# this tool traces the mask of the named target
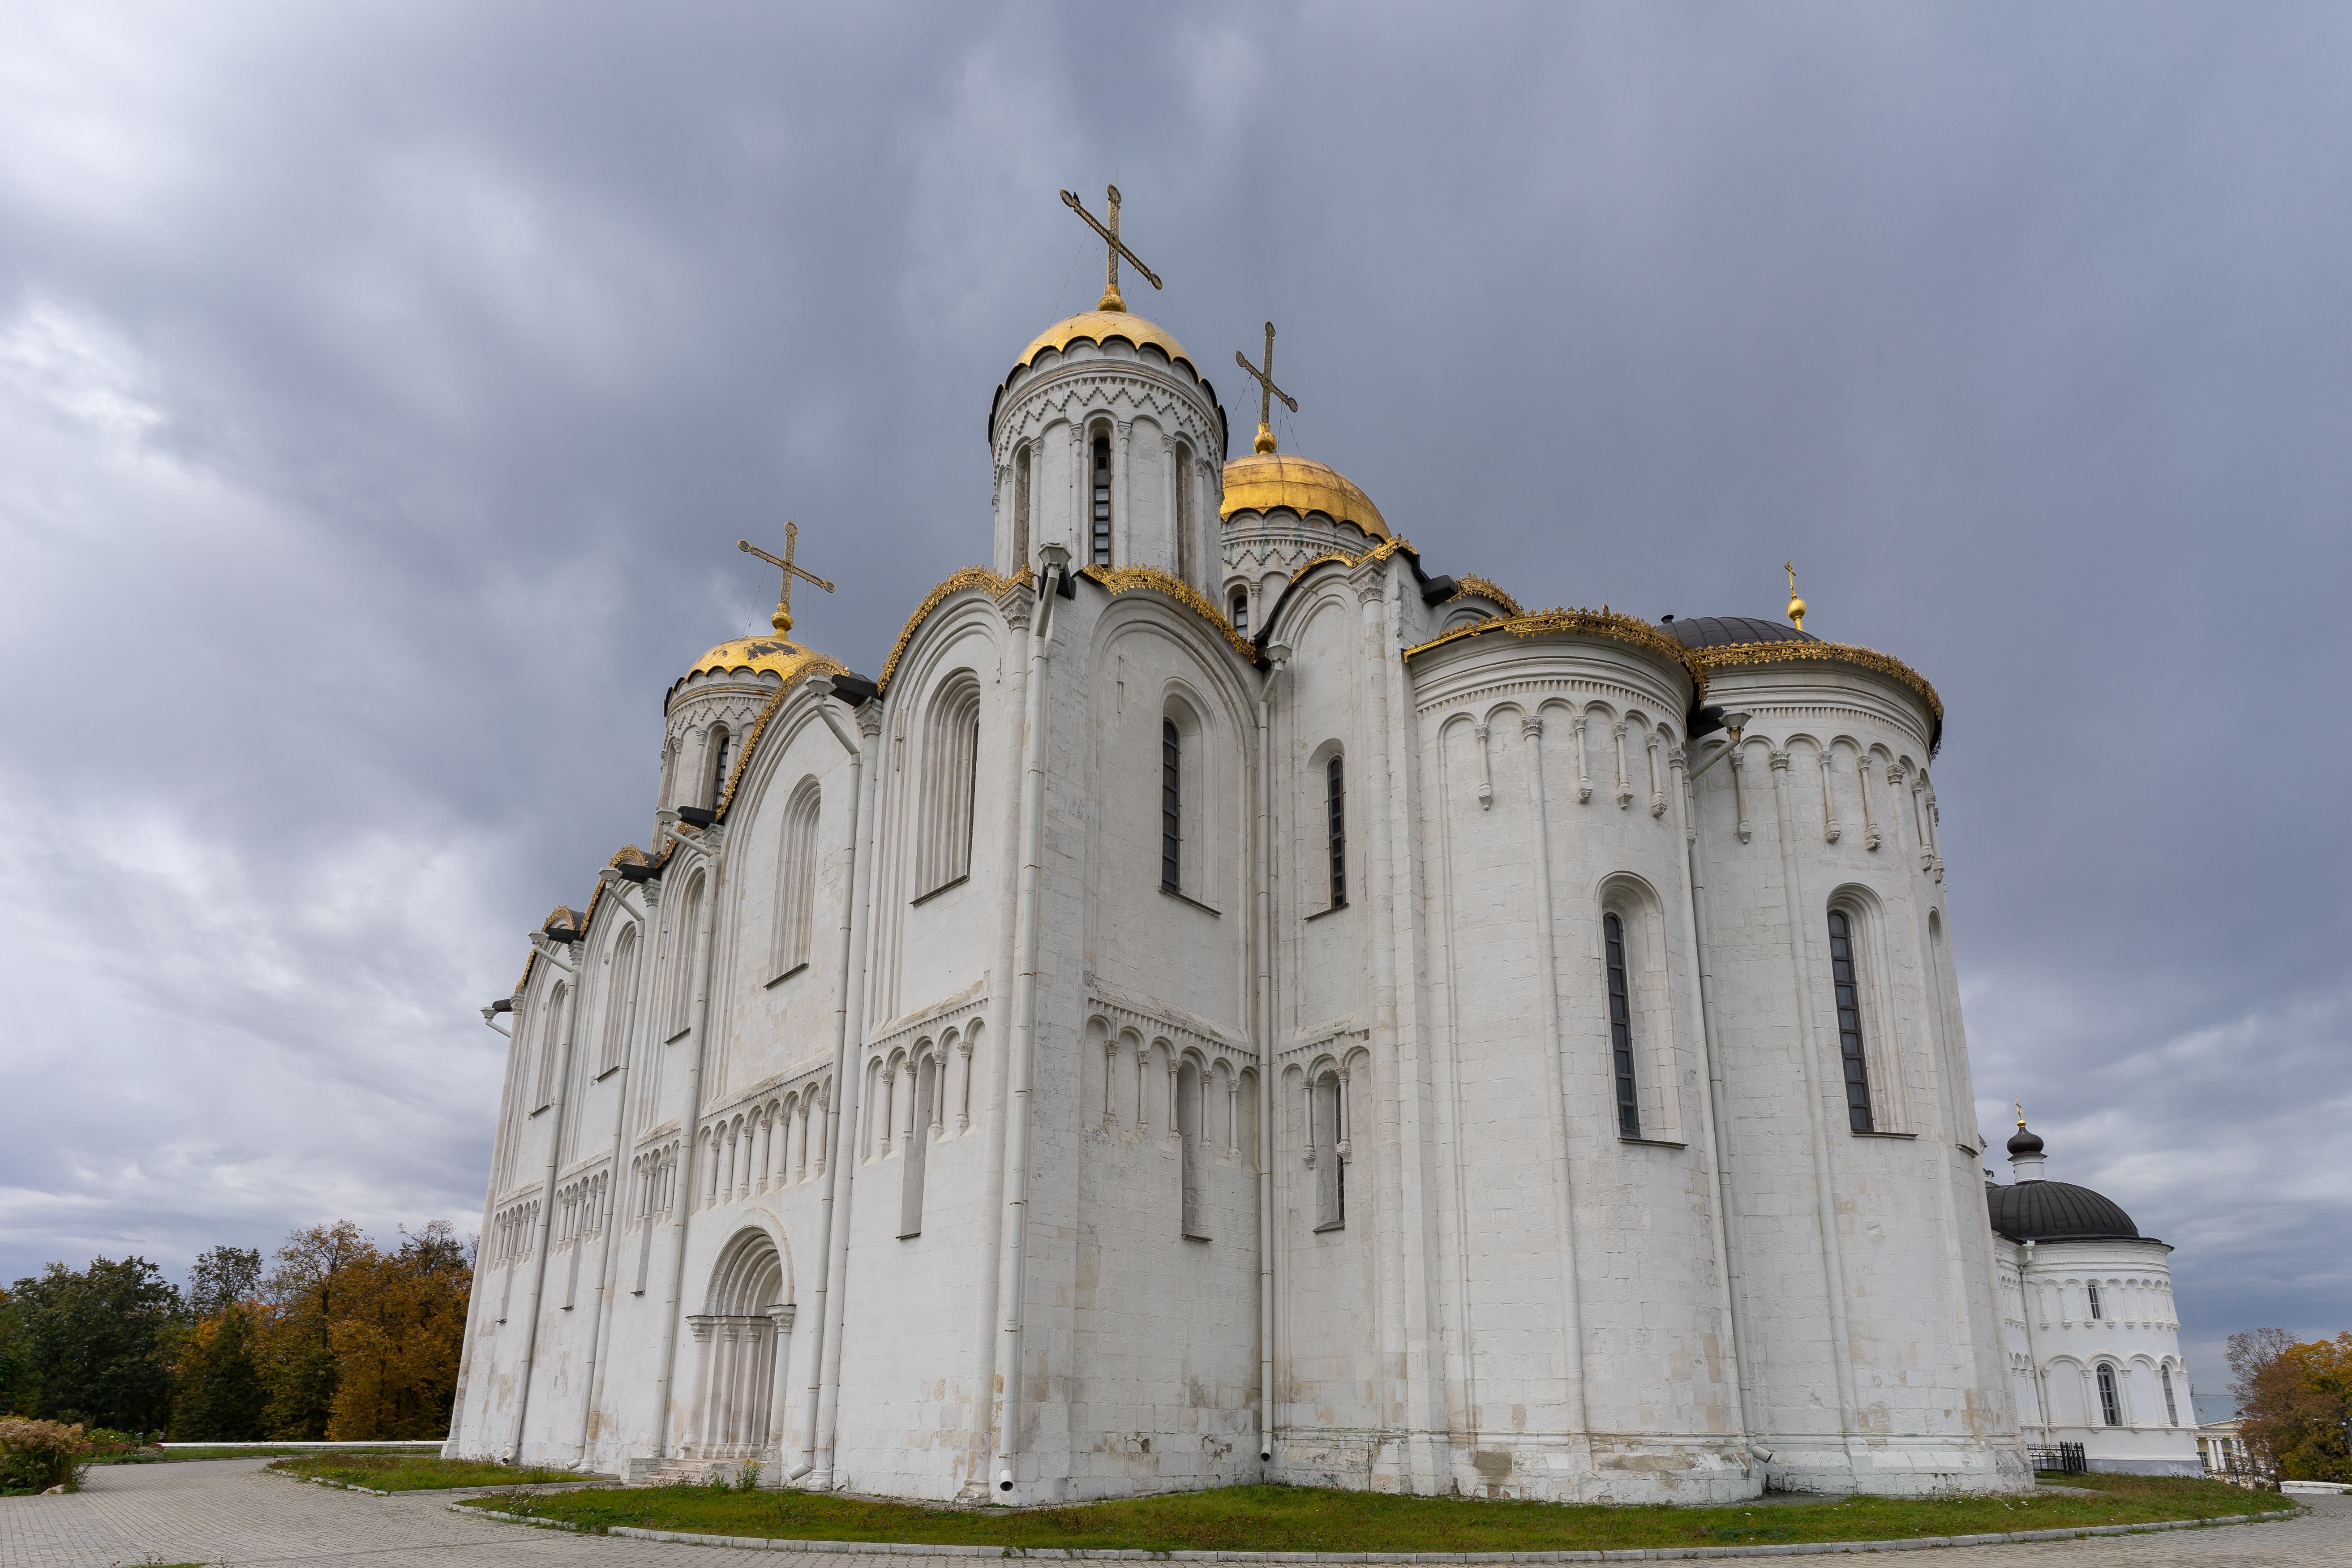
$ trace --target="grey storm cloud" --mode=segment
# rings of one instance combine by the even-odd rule
[[[2221,1335],[2261,1323],[2333,1332],[2352,1296],[2345,733],[2352,395],[2351,16],[2339,7],[2131,5],[793,7],[15,5],[0,20],[0,562],[5,562],[0,982],[5,988],[0,1277],[134,1250],[169,1263],[321,1219],[478,1222],[503,1057],[474,1010],[511,985],[528,931],[649,823],[663,689],[705,646],[763,625],[772,581],[732,547],[800,523],[802,557],[840,587],[800,595],[801,634],[870,673],[929,586],[987,552],[989,395],[1034,333],[1094,300],[1101,253],[1055,193],[1123,187],[1126,237],[1167,281],[1128,297],[1213,367],[1278,323],[1286,445],[1341,468],[1441,571],[1495,577],[1528,603],[1777,616],[1792,559],[1819,632],[1894,652],[1937,681],[1949,710],[1937,787],[1981,1118],[1993,1134],[2021,1096],[2062,1178],[2099,1187],[2173,1244],[2192,1368],[2218,1394]],[[1244,376],[1213,371],[1246,439]]]

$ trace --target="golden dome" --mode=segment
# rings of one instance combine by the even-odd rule
[[[803,676],[823,671],[838,674],[847,673],[845,667],[829,657],[777,636],[764,635],[730,639],[707,651],[686,671],[686,679],[703,674],[721,674],[742,669],[777,674],[782,685],[789,688]]]
[[[1225,463],[1221,518],[1245,510],[1265,512],[1286,507],[1302,515],[1320,511],[1339,522],[1351,523],[1376,539],[1391,537],[1383,518],[1368,496],[1358,487],[1327,465],[1292,454],[1256,452]]]
[[[1181,345],[1161,328],[1139,316],[1126,312],[1094,310],[1074,316],[1054,325],[1035,338],[1017,360],[1015,368],[1028,366],[1042,352],[1065,350],[1071,342],[1083,339],[1098,343],[1114,337],[1125,339],[1139,348],[1148,345],[1160,349],[1172,362],[1181,363],[1199,374]]]

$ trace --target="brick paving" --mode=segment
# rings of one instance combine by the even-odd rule
[[[447,1510],[448,1493],[383,1498],[305,1485],[259,1474],[264,1460],[233,1459],[95,1468],[87,1491],[70,1496],[0,1499],[0,1568],[98,1568],[196,1561],[235,1568],[275,1564],[428,1564],[432,1568],[495,1568],[509,1564],[582,1564],[591,1568],[728,1568],[738,1563],[780,1568],[931,1568],[960,1559],[874,1554],[798,1554],[593,1537],[469,1518]],[[1915,1564],[1948,1561],[1961,1568],[2312,1568],[2352,1564],[2352,1497],[2313,1497],[2313,1513],[2288,1522],[2073,1541],[1930,1550],[1905,1560]]]

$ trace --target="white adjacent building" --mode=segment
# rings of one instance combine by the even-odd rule
[[[2008,1144],[2015,1184],[1986,1186],[2007,1322],[2007,1347],[2021,1424],[2033,1447],[2080,1444],[2091,1470],[2194,1477],[2206,1471],[2170,1285],[2168,1244],[2141,1236],[2128,1214],[2096,1191],[2044,1178],[2044,1142],[2021,1120]]]
[[[1930,774],[1943,721],[1936,691],[1899,661],[1773,621],[1523,610],[1507,591],[1407,542],[1355,484],[1272,446],[1227,461],[1227,414],[1193,358],[1162,328],[1108,308],[1055,324],[1020,353],[992,399],[990,559],[939,584],[869,681],[778,634],[723,643],[690,663],[667,697],[653,841],[617,852],[584,910],[557,909],[503,1012],[513,1037],[450,1452],[634,1472],[760,1462],[763,1481],[925,1498],[1087,1499],[1267,1479],[1387,1490],[1615,1501],[1734,1500],[1772,1487],[1883,1492],[2015,1489],[2030,1485],[1984,1198]]]

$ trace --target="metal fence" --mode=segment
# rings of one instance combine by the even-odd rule
[[[2032,1446],[2028,1449],[2036,1472],[2053,1472],[2066,1474],[2087,1474],[2088,1469],[2084,1446],[2079,1443],[2063,1443],[2049,1447]]]

